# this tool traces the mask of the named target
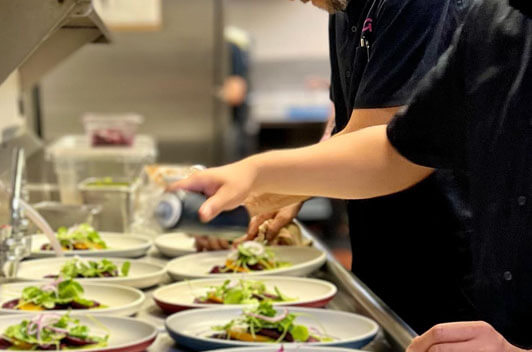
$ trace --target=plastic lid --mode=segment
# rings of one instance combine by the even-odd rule
[[[103,160],[116,159],[132,161],[141,160],[155,160],[157,156],[157,151],[155,142],[152,137],[144,135],[137,135],[132,146],[111,146],[107,147],[103,146],[96,147],[92,147],[88,138],[84,135],[67,135],[60,138],[50,145],[46,150],[46,157],[51,160],[55,161],[66,160],[78,161],[91,160]]]

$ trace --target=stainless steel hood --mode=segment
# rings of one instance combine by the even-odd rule
[[[14,70],[19,69],[22,90],[30,88],[49,70],[62,60],[85,44],[91,42],[108,42],[110,37],[108,31],[95,11],[90,0],[0,0],[0,85]]]

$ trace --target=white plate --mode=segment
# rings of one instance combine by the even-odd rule
[[[326,260],[326,253],[315,248],[311,247],[269,247],[275,252],[277,261],[284,261],[289,262],[293,265],[272,270],[257,271],[248,273],[216,274],[210,274],[209,272],[215,265],[223,265],[230,251],[221,251],[192,254],[177,258],[169,262],[167,266],[167,270],[171,277],[177,280],[202,278],[256,276],[276,275],[293,276],[304,276],[308,275],[323,265]]]
[[[145,255],[151,246],[151,240],[148,238],[140,235],[116,233],[108,233],[102,232],[100,234],[102,239],[106,242],[108,249],[96,250],[88,250],[76,251],[72,250],[64,251],[64,255],[69,256],[79,255],[80,256],[94,256],[117,257],[135,258]],[[50,242],[44,234],[32,235],[31,257],[55,257],[55,252],[51,250],[41,250],[42,245]]]
[[[209,309],[190,310],[174,314],[167,319],[165,325],[172,338],[182,345],[197,351],[203,351],[211,349],[260,346],[271,346],[271,343],[255,343],[217,339],[208,337],[217,332],[210,329],[214,326],[224,325],[241,314],[241,309],[237,308],[207,308]],[[293,313],[300,314],[295,321],[299,324],[317,328],[334,337],[335,341],[327,342],[312,343],[311,346],[329,346],[351,348],[360,348],[372,341],[379,329],[378,325],[372,320],[356,314],[322,309],[293,307],[288,310]],[[302,345],[301,343],[283,343],[287,346]]]
[[[125,261],[129,261],[131,265],[128,277],[94,278],[82,278],[76,279],[81,283],[96,282],[110,284],[116,284],[140,288],[147,288],[157,285],[165,274],[165,270],[163,265],[147,262],[141,260],[115,259],[109,259],[120,268]],[[20,265],[17,275],[17,280],[28,281],[45,281],[50,280],[43,277],[46,275],[54,275],[58,274],[62,265],[73,258],[62,257],[64,258],[51,258],[23,261]],[[100,261],[104,258],[92,258],[85,258],[88,260]]]
[[[154,240],[154,244],[159,251],[164,255],[172,258],[196,252],[195,243],[195,238],[186,233],[180,233],[173,233],[161,235]]]
[[[362,352],[364,351],[351,349],[328,347],[313,347],[298,345],[300,346],[283,346],[283,352]],[[211,352],[221,352],[280,352],[282,344],[278,346],[274,346],[253,348],[253,347],[248,348],[244,348],[218,349]]]
[[[131,318],[106,316],[99,316],[91,319],[91,316],[72,314],[72,316],[80,320],[81,324],[88,326],[93,331],[102,332],[102,328],[97,323],[101,323],[110,330],[110,336],[106,347],[80,349],[85,352],[94,352],[98,351],[103,352],[107,351],[118,352],[138,352],[145,351],[154,341],[157,335],[157,328],[151,324]],[[0,317],[0,334],[9,326],[19,323],[23,320],[31,319],[34,315],[26,314],[27,315],[6,316]],[[94,319],[98,320],[95,323]]]
[[[319,308],[324,307],[329,301],[333,299],[337,291],[337,287],[326,281],[315,279],[274,276],[267,276],[253,279],[263,282],[271,293],[276,286],[282,293],[288,297],[294,298],[294,301],[273,303],[276,305],[314,307]],[[204,295],[211,287],[222,285],[226,279],[220,278],[218,279],[209,279],[186,281],[177,283],[157,289],[153,294],[154,299],[161,309],[168,313],[172,313],[188,309],[197,308],[210,308],[222,306],[217,304],[202,304],[194,303],[195,298]],[[226,306],[238,307],[240,305],[223,305]]]
[[[138,312],[145,299],[144,293],[140,290],[124,286],[89,283],[83,283],[84,293],[84,298],[97,301],[99,303],[106,306],[105,308],[78,310],[73,311],[80,314],[89,312],[93,315],[101,315],[130,316]],[[22,292],[25,287],[34,286],[42,286],[44,282],[31,282],[27,283],[21,283],[5,284],[0,286],[0,314],[27,314],[31,312],[12,309],[7,309],[1,308],[3,304],[10,300],[20,298]],[[55,310],[52,312],[62,314],[67,313],[68,310]]]

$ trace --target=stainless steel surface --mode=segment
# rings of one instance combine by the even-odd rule
[[[43,139],[50,141],[67,134],[82,134],[83,128],[80,117],[86,112],[118,113],[135,112],[145,116],[145,122],[140,126],[139,133],[152,135],[158,142],[159,162],[214,164],[218,162],[218,153],[222,150],[220,136],[225,135],[228,118],[225,107],[219,105],[215,97],[216,87],[219,83],[220,72],[225,70],[225,45],[220,42],[223,32],[223,22],[218,11],[221,0],[162,0],[163,25],[160,31],[146,32],[114,32],[112,45],[94,45],[86,46],[47,75],[41,82],[43,127]]]
[[[23,190],[25,166],[25,154],[23,148],[16,148],[13,153],[11,185],[10,210],[10,226],[2,230],[2,236],[0,246],[0,277],[13,277],[17,271],[19,262],[29,253],[29,241],[25,237],[27,230],[27,221],[24,216],[24,211],[21,202],[24,196]]]
[[[21,84],[24,89],[31,88],[39,79],[42,75],[62,60],[87,42],[101,42],[108,38],[109,34],[93,9],[91,0],[16,0],[18,1],[0,1],[0,50],[3,54],[0,58],[0,83],[4,81],[11,72],[19,68],[21,75]]]

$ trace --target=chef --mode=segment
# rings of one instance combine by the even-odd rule
[[[475,315],[460,289],[467,271],[469,261],[467,249],[467,224],[469,212],[463,199],[464,188],[455,172],[439,170],[415,187],[394,195],[366,200],[348,201],[351,246],[353,254],[352,271],[412,327],[420,333],[436,323],[461,319],[473,319]],[[356,131],[369,126],[387,123],[407,100],[416,84],[435,63],[449,43],[465,8],[466,0],[313,0],[313,4],[331,12],[330,23],[331,98],[335,108],[335,117],[328,126],[335,124],[335,136]],[[255,238],[260,225],[269,219],[267,236],[271,241],[283,226],[292,221],[302,204],[298,203],[252,219],[247,239]],[[403,286],[410,287],[408,291],[396,290]],[[425,278],[423,284],[418,280],[420,276]],[[380,221],[383,215],[387,221]]]
[[[475,3],[451,47],[418,87],[407,108],[398,113],[389,125],[375,126],[341,136],[310,147],[260,154],[228,166],[207,170],[179,183],[174,187],[206,192],[210,197],[199,210],[203,220],[209,220],[222,210],[232,208],[243,202],[252,194],[295,194],[307,196],[317,195],[344,198],[369,198],[401,191],[421,182],[434,173],[434,168],[446,168],[465,172],[470,187],[468,194],[472,207],[474,235],[471,241],[473,257],[473,282],[468,295],[483,321],[439,324],[414,340],[408,352],[440,351],[467,352],[484,351],[515,352],[532,347],[532,229],[530,225],[532,185],[532,145],[531,141],[532,109],[532,6],[528,0],[482,0]],[[381,222],[387,221],[387,214],[382,214]],[[422,283],[427,277],[418,277]],[[401,287],[405,292],[411,287]]]

